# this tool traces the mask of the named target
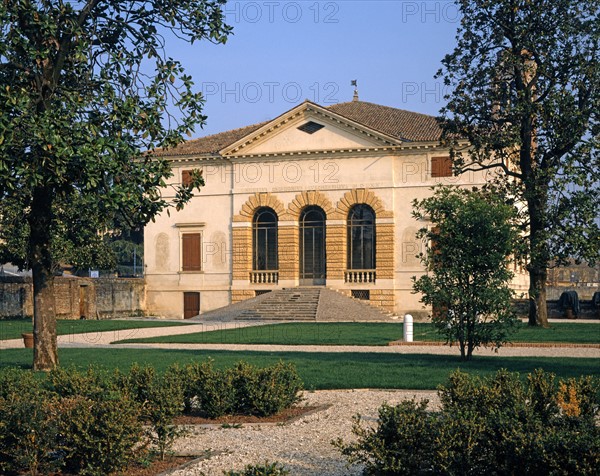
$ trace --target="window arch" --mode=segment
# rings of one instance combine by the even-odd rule
[[[253,270],[278,270],[278,219],[277,215],[271,208],[265,207],[261,207],[254,214],[252,225],[253,247]]]
[[[352,207],[348,213],[347,226],[347,261],[348,269],[376,269],[376,241],[375,214],[372,208],[365,204],[359,204]]]

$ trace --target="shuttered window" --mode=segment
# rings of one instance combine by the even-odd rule
[[[182,173],[182,185],[185,186],[189,186],[192,180],[192,171],[190,170],[183,170]]]
[[[451,158],[446,156],[447,157],[431,157],[431,177],[435,178],[438,177],[448,177],[452,176],[452,162]]]
[[[182,271],[201,271],[201,233],[186,233],[181,235],[182,237]]]

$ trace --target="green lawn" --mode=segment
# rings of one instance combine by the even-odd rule
[[[157,320],[57,320],[57,334],[61,335],[96,332],[142,328],[179,326],[190,324],[186,322],[169,322]],[[13,339],[21,338],[21,333],[28,332],[32,332],[32,324],[30,319],[8,319],[6,320],[0,320],[0,340]]]
[[[403,339],[403,323],[289,323],[218,330],[181,335],[125,340],[120,342],[169,343],[219,343],[252,344],[311,345],[361,345],[386,346],[390,341]],[[512,338],[512,342],[553,342],[576,343],[600,343],[600,323],[553,323],[550,329],[531,328],[524,323]],[[442,340],[431,323],[414,323],[414,341],[427,341]]]
[[[446,356],[423,354],[333,353],[312,353],[290,352],[279,353],[257,352],[204,351],[129,349],[81,349],[74,348],[59,350],[61,365],[66,366],[73,365],[83,369],[91,365],[110,369],[115,368],[127,369],[134,362],[151,365],[162,371],[175,362],[183,363],[210,358],[214,359],[216,365],[221,367],[230,366],[242,359],[256,365],[263,366],[275,363],[281,359],[295,364],[306,388],[311,389],[390,388],[417,389],[434,389],[440,384],[446,382],[449,373],[456,369],[479,375],[489,375],[502,368],[526,374],[539,367],[554,373],[563,378],[576,377],[581,375],[598,374],[598,360],[591,358],[504,358],[475,356],[472,362],[460,362],[457,356]],[[32,354],[31,349],[7,349],[0,351],[0,367],[16,367],[31,368]]]

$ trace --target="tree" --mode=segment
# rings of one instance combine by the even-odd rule
[[[177,188],[170,197],[161,197],[160,190],[171,173],[168,163],[151,156],[154,148],[174,146],[206,119],[201,113],[204,98],[193,90],[193,82],[179,63],[166,55],[167,35],[187,41],[207,40],[217,43],[224,43],[231,29],[224,22],[222,8],[224,0],[181,1],[167,0],[126,1],[108,0],[67,1],[63,0],[7,0],[0,2],[0,215],[0,258],[32,270],[34,295],[34,369],[47,370],[57,365],[54,295],[54,272],[60,259],[78,266],[101,265],[110,258],[103,234],[124,224],[131,228],[142,225],[170,206],[181,208],[191,196],[193,188],[202,186],[202,176],[196,172],[191,183]]]
[[[565,263],[569,256],[588,260],[592,265],[600,256],[600,166],[598,152],[600,137],[600,66],[599,57],[600,25],[598,0],[457,0],[462,16],[456,49],[444,58],[438,75],[450,90],[447,106],[442,109],[443,140],[450,146],[456,173],[488,169],[497,188],[518,198],[522,204],[521,225],[528,242],[529,299],[529,324],[547,326],[546,287],[547,269],[552,261],[558,264]]]
[[[515,207],[505,203],[496,195],[476,190],[471,191],[452,187],[437,187],[431,197],[413,203],[415,218],[429,221],[433,226],[420,229],[417,237],[426,239],[425,246],[426,252],[419,256],[429,272],[418,279],[414,278],[413,291],[422,293],[422,302],[433,307],[432,322],[450,344],[458,342],[462,360],[470,360],[474,349],[482,345],[492,344],[498,348],[506,341],[517,322],[511,303],[512,290],[507,286],[513,275],[508,266],[515,249],[517,231],[512,222],[515,215]]]

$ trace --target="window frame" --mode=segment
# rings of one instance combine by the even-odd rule
[[[453,162],[450,156],[432,156],[430,161],[431,173],[431,178],[436,178],[453,177]]]
[[[260,207],[255,212],[252,219],[252,271],[277,271],[279,267],[278,232],[279,219],[277,214],[271,207]],[[268,214],[274,219],[270,221],[259,222],[259,218]],[[259,250],[260,240],[260,235],[264,233],[264,250]],[[259,256],[264,255],[264,265],[259,264]],[[270,231],[274,231],[274,237],[270,236]],[[271,257],[274,258],[274,263],[271,262]],[[270,248],[273,247],[274,251]]]
[[[203,252],[204,232],[205,223],[179,223],[175,225],[179,230],[179,273],[203,273],[204,271]],[[197,248],[198,258],[198,262],[197,266],[189,267],[185,266],[184,240],[190,235],[199,235]]]
[[[347,246],[346,267],[347,270],[375,270],[377,265],[376,256],[377,256],[376,249],[376,214],[372,207],[364,203],[360,203],[352,206],[348,212],[346,223],[346,242]],[[354,252],[356,249],[354,231],[359,230],[360,254],[359,263],[355,262]],[[370,213],[371,218],[354,218],[353,216],[360,207]],[[366,257],[366,250],[368,247],[364,245],[366,240],[371,240],[371,257]],[[371,228],[371,238],[365,238],[365,228]],[[373,266],[369,267],[364,266],[370,262]]]

